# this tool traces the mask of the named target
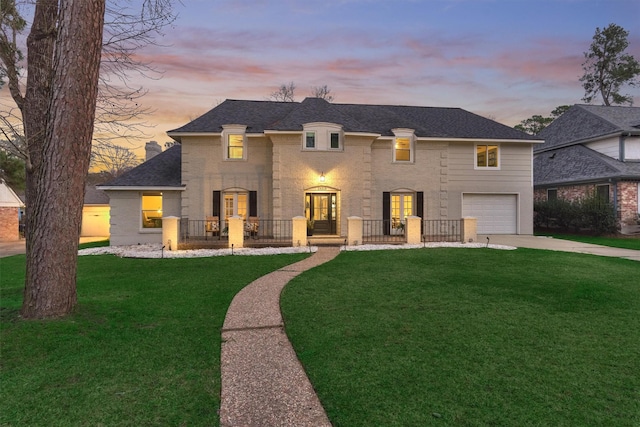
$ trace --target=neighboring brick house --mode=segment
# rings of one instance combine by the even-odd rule
[[[109,194],[111,210],[111,242],[115,245],[161,241],[161,217],[175,216],[191,220],[203,220],[210,216],[219,217],[222,227],[229,216],[254,217],[276,220],[304,216],[315,221],[315,234],[346,236],[348,216],[401,222],[410,215],[431,219],[458,219],[467,216],[478,217],[478,232],[482,234],[533,234],[532,146],[542,140],[458,108],[439,108],[383,105],[338,104],[315,98],[308,98],[301,102],[227,100],[195,120],[168,133],[178,144],[120,177],[100,187]]]
[[[4,180],[0,179],[0,241],[12,241],[19,240],[20,236],[19,231],[19,221],[20,209],[24,207],[24,204],[18,195],[6,184]]]
[[[639,218],[640,198],[640,107],[576,105],[568,110],[538,134],[546,143],[534,147],[534,170],[535,200],[546,200],[555,198],[574,200],[596,193],[614,205],[620,225],[636,224]]]

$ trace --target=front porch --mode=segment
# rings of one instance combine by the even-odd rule
[[[171,229],[175,227],[173,242],[178,241],[177,249],[195,249],[257,247],[289,247],[314,245],[349,246],[365,244],[417,244],[425,242],[464,242],[477,240],[476,231],[476,219],[470,218],[455,220],[423,220],[418,217],[409,217],[403,224],[396,224],[388,220],[373,220],[356,217],[348,218],[347,235],[313,235],[313,230],[308,230],[306,217],[298,217],[288,220],[271,220],[252,217],[247,221],[240,217],[228,218],[224,224],[229,224],[220,230],[218,219],[192,220],[173,217],[174,227],[167,221],[167,227],[163,227],[163,240],[167,248],[171,248]]]

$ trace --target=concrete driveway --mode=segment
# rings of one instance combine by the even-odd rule
[[[20,254],[24,254],[26,251],[25,244],[25,240],[24,239],[17,241],[0,241],[0,258]],[[108,237],[80,237],[80,243],[85,243],[97,241],[101,241],[108,240]]]
[[[640,251],[636,250],[615,248],[591,244],[540,236],[524,235],[478,235],[478,242],[485,243],[488,236],[490,243],[526,248],[582,253],[602,256],[617,257],[638,261],[640,261]]]

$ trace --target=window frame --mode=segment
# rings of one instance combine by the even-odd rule
[[[305,130],[304,133],[304,139],[303,144],[304,142],[303,148],[306,150],[317,150],[317,132],[315,131],[309,130]],[[309,138],[312,137],[313,146],[309,146]]]
[[[415,163],[415,131],[412,129],[406,129],[392,129],[393,134],[394,132],[394,137],[392,141],[392,162],[400,164],[411,164]],[[398,141],[401,140],[405,140],[405,138],[408,142],[408,149],[403,149],[403,151],[408,151],[409,155],[409,160],[402,159],[398,159]]]
[[[139,231],[147,233],[162,233],[163,202],[163,196],[162,192],[140,192],[140,202]],[[160,197],[160,209],[144,209],[145,205],[145,197]],[[145,225],[145,217],[154,224],[146,227]],[[146,216],[147,212],[151,212],[159,214],[152,217]]]
[[[227,134],[226,145],[226,160],[243,160],[245,157],[244,153],[245,153],[244,135],[233,133]],[[232,150],[238,150],[239,149],[242,155],[238,156],[232,155]],[[240,139],[242,143],[239,145],[232,145],[232,139],[236,140]]]
[[[606,203],[610,203],[610,198],[611,200],[610,194],[611,188],[610,184],[597,184],[596,187],[596,194],[599,200],[600,200]],[[606,187],[606,197],[602,190],[605,189]]]
[[[246,161],[247,159],[248,144],[246,132],[246,126],[242,125],[223,125],[222,139],[223,153],[223,157],[224,161]],[[232,146],[230,139],[240,137],[242,138],[242,146],[240,147],[236,145]],[[234,156],[231,156],[231,148],[241,149],[242,155],[238,157]]]
[[[475,143],[474,146],[474,170],[501,170],[501,148],[500,144],[496,143]],[[479,154],[478,147],[485,147],[485,151],[487,159],[485,166],[479,166]],[[490,147],[495,147],[496,151],[496,160],[497,164],[494,166],[489,166],[489,153]]]
[[[558,200],[558,189],[556,188],[550,188],[548,189],[547,190],[547,201],[554,201]],[[553,198],[552,199],[551,195],[554,194]]]
[[[329,131],[329,142],[328,149],[332,151],[338,151],[342,150],[342,141],[341,132],[331,131]],[[337,147],[333,147],[333,140],[334,134],[337,138]]]

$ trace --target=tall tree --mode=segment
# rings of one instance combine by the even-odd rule
[[[60,316],[69,313],[76,303],[76,279],[78,240],[81,222],[85,182],[89,164],[97,94],[105,5],[105,0],[37,0],[32,27],[27,39],[28,58],[26,95],[22,97],[14,97],[22,112],[27,150],[26,195],[28,202],[26,224],[26,246],[27,254],[24,299],[21,313],[24,318],[40,318]]]
[[[551,117],[544,117],[540,115],[534,115],[527,119],[521,121],[518,125],[514,126],[514,128],[529,134],[532,135],[536,135],[554,121],[558,117],[571,107],[568,105],[563,105],[555,108],[551,113]]]
[[[615,24],[611,24],[603,29],[597,28],[588,51],[584,53],[585,59],[583,65],[584,75],[580,78],[585,92],[584,101],[590,103],[595,99],[600,96],[604,105],[608,106],[614,104],[633,104],[632,96],[620,94],[621,90],[624,85],[634,86],[640,84],[638,77],[640,73],[640,64],[632,55],[624,53],[629,44],[628,39],[629,32]]]
[[[21,150],[26,164],[26,195],[27,199],[26,228],[27,267],[22,315],[27,318],[53,317],[67,314],[76,303],[76,279],[77,251],[85,184],[90,156],[91,140],[95,122],[97,97],[107,104],[102,110],[103,124],[119,126],[123,121],[136,117],[139,89],[128,89],[127,76],[128,71],[149,72],[152,68],[135,60],[135,50],[152,41],[152,35],[172,21],[171,0],[142,0],[142,9],[135,14],[127,0],[113,1],[109,11],[111,18],[106,24],[110,31],[104,32],[106,0],[36,0],[33,20],[27,40],[27,85],[21,84],[19,63],[22,56],[16,42],[16,35],[25,27],[17,17],[16,0],[0,0],[0,60],[0,77],[4,77],[20,114],[22,135],[11,144]],[[10,124],[10,133],[19,134],[12,126],[14,114],[2,117],[2,125]],[[96,90],[100,71],[109,72],[112,77],[102,77],[102,95]],[[135,105],[129,110],[122,107],[127,100]],[[118,80],[123,83],[119,88],[111,83]],[[24,96],[20,90],[26,87]]]

